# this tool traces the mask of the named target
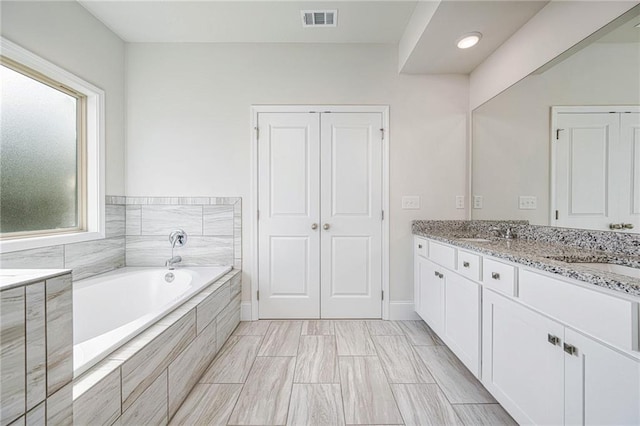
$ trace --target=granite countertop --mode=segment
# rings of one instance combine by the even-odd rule
[[[0,269],[0,290],[4,290],[29,284],[42,281],[47,279],[66,274],[72,271],[68,269]]]
[[[465,249],[471,250],[526,266],[555,274],[630,295],[640,297],[640,278],[632,277],[597,269],[583,263],[609,263],[640,268],[640,255],[620,254],[588,249],[564,244],[539,241],[534,239],[526,238],[507,239],[465,230],[444,227],[440,230],[430,229],[419,229],[414,225],[413,234],[418,235]],[[460,238],[486,238],[490,241],[465,241]],[[576,259],[580,262],[565,262],[560,259]]]

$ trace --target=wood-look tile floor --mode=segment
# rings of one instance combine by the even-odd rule
[[[190,425],[473,425],[517,425],[514,421],[423,321],[338,321],[320,320],[316,321],[271,321],[241,322],[173,418],[171,424]]]

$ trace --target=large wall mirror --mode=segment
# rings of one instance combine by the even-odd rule
[[[640,7],[637,6],[599,32],[473,111],[472,168],[472,219],[513,219],[528,220],[531,224],[640,233]]]

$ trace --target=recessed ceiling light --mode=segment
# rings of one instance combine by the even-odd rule
[[[461,49],[466,49],[475,46],[479,42],[482,37],[482,34],[478,32],[474,32],[463,35],[457,42],[457,47]]]

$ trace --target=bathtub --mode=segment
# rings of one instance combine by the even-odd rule
[[[196,294],[232,269],[232,267],[198,267],[180,268],[170,271],[166,268],[153,268],[127,267],[73,283],[74,376],[78,376],[119,347]],[[173,273],[173,280],[169,283],[166,276],[169,272]]]

